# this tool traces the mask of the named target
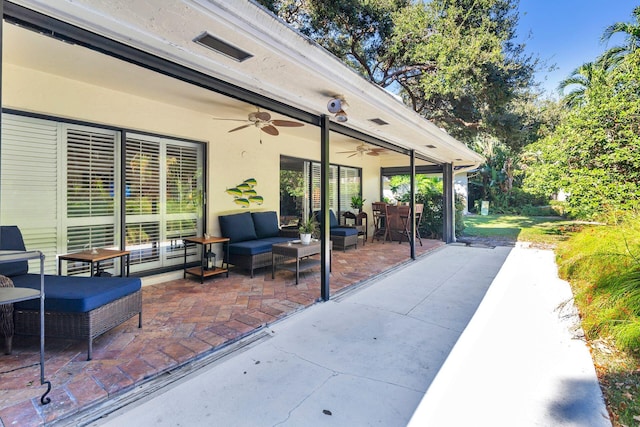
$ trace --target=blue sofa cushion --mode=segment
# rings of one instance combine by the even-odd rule
[[[338,220],[333,210],[330,210],[330,229],[332,229],[335,227],[339,227],[340,225]]]
[[[0,226],[0,250],[9,250],[24,251],[26,250],[21,232],[17,226]],[[28,273],[28,261],[17,261],[19,262],[4,263],[0,264],[0,274],[9,277],[11,277]]]
[[[329,220],[330,228],[336,227],[340,226],[339,222],[334,212],[330,208],[329,215]],[[323,223],[321,213],[321,211],[315,211],[313,214],[313,218],[320,226],[321,229],[323,225]]]
[[[358,233],[357,229],[356,228],[344,227],[335,227],[330,229],[330,234],[333,236],[348,236],[357,235]]]
[[[266,239],[262,239],[258,240],[253,240],[234,243],[229,245],[229,253],[237,255],[255,255],[263,253],[270,252],[272,247],[273,242]]]
[[[255,255],[268,252],[271,252],[273,243],[283,243],[289,241],[295,240],[295,238],[289,237],[277,237],[272,237],[250,241],[240,242],[234,243],[229,245],[229,253],[237,255]]]
[[[279,229],[277,215],[275,211],[269,211],[267,212],[256,212],[252,213],[252,217],[254,224],[256,235],[258,239],[273,237],[277,237],[279,233]]]
[[[77,313],[87,312],[135,292],[142,288],[140,278],[124,277],[90,277],[45,275],[44,281],[45,297],[45,311]],[[25,287],[40,290],[40,274],[24,274],[12,278],[16,287]],[[14,305],[15,309],[34,310],[39,310],[40,300],[36,299],[20,302]]]
[[[222,236],[230,239],[230,243],[249,241],[257,239],[254,223],[250,212],[219,216],[219,222]]]

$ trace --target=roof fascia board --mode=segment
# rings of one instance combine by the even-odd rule
[[[271,13],[249,1],[193,0],[182,0],[188,7],[204,9],[223,25],[254,39],[263,46],[268,47],[273,53],[306,68],[310,73],[327,82],[326,87],[335,87],[336,93],[346,92],[351,97],[358,97],[359,101],[373,106],[396,121],[397,126],[403,127],[415,136],[412,141],[384,129],[374,130],[380,139],[407,149],[415,150],[417,157],[440,163],[451,162],[453,158],[461,158],[478,164],[484,161],[482,157],[412,110],[387,91],[369,82],[322,47],[289,27]],[[30,9],[40,11],[42,15],[60,17],[56,21],[85,31],[108,42],[105,47],[92,40],[92,48],[142,66],[291,117],[306,123],[319,124],[319,116],[326,113],[322,102],[311,102],[282,90],[274,90],[272,85],[249,76],[244,80],[232,76],[237,72],[222,75],[218,64],[217,72],[213,72],[214,68],[206,68],[211,59],[197,55],[186,46],[172,45],[157,33],[141,32],[139,28],[133,28],[100,10],[91,9],[80,2],[52,2],[41,0],[15,0],[15,3],[25,4]],[[371,134],[372,130],[353,120],[348,126],[364,135]],[[442,149],[442,155],[427,151],[424,145],[435,141]],[[136,54],[123,54],[124,49]],[[118,51],[114,52],[114,46],[118,46]],[[145,56],[144,64],[139,60]],[[14,3],[5,1],[8,6]]]

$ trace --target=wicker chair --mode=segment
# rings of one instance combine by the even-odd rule
[[[103,333],[138,315],[138,327],[142,327],[142,296],[140,279],[131,277],[89,277],[45,275],[45,335],[51,337],[86,340],[88,348],[87,360],[91,360],[93,340]],[[40,335],[40,321],[39,300],[16,302],[13,308],[14,333],[18,335]],[[9,277],[16,287],[39,289],[40,283],[40,274],[28,274],[28,263],[24,261],[0,264],[0,273]],[[24,251],[25,247],[21,231],[15,226],[0,226],[0,250],[11,250]]]
[[[0,333],[4,336],[5,344],[5,354],[9,355],[12,351],[12,340],[14,333],[13,310],[14,312],[13,304],[2,304],[0,307]],[[14,287],[12,280],[6,276],[0,275],[0,288],[5,287]]]

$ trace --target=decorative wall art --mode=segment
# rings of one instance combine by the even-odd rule
[[[249,207],[251,203],[262,205],[264,200],[263,197],[258,195],[255,189],[257,182],[254,178],[248,178],[238,185],[234,187],[225,190],[226,193],[234,197],[234,203],[235,203],[243,208]]]

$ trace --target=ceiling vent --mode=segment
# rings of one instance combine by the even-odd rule
[[[438,148],[434,145],[430,144],[426,145],[425,146],[425,147],[433,149]]]
[[[376,124],[381,126],[386,125],[390,124],[389,123],[379,118],[375,118],[373,119],[368,119],[372,122]]]
[[[210,49],[218,53],[222,54],[239,62],[241,62],[254,56],[206,32],[204,32],[193,40],[194,42]]]

